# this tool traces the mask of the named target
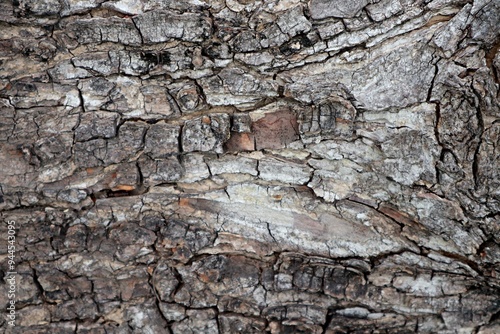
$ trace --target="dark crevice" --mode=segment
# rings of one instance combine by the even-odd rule
[[[170,298],[172,298],[172,300],[175,300],[175,297],[179,291],[183,288],[185,284],[182,276],[175,267],[171,267],[173,273],[178,283],[177,284],[177,285],[170,295]]]
[[[38,275],[35,269],[34,268],[30,268],[32,269],[33,281],[38,290],[40,294],[40,298],[41,298],[43,302],[52,305],[56,305],[58,304],[54,301],[51,301],[47,299],[45,295],[45,291],[42,286],[39,280]]]
[[[500,310],[498,311],[491,316],[488,322],[490,324],[494,323],[500,320]]]
[[[149,189],[145,187],[141,186],[138,187],[132,190],[116,190],[106,189],[91,193],[89,196],[94,202],[98,199],[108,198],[121,197],[137,196],[142,195],[148,192]]]
[[[333,320],[335,313],[336,313],[336,309],[328,309],[326,317],[326,320],[322,327],[322,334],[326,334],[330,325]]]
[[[476,252],[476,254],[483,258],[487,256],[486,250],[487,249],[485,248],[497,246],[493,238],[490,238],[486,240],[480,245],[479,246]]]
[[[142,32],[137,25],[136,21],[133,17],[131,20],[131,21],[136,29],[141,39],[141,44],[144,44],[144,38],[142,34]]]
[[[476,191],[481,185],[481,181],[479,177],[480,155],[483,138],[484,130],[484,122],[481,107],[482,100],[480,94],[475,90],[472,85],[471,89],[478,99],[476,107],[476,118],[478,123],[479,133],[475,135],[479,141],[477,145],[474,153],[474,157],[472,165],[472,172]]]
[[[269,222],[266,222],[266,227],[268,231],[269,234],[275,243],[277,243],[277,241],[271,231]]]
[[[434,88],[435,80],[438,74],[439,70],[438,64],[441,59],[440,57],[434,64],[434,74],[431,81],[428,91],[426,100],[427,102],[431,102],[432,94],[432,92]]]

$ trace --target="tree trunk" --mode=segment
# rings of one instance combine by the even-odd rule
[[[7,333],[500,333],[500,138],[499,80],[500,76],[500,2],[495,0],[309,0],[188,0],[184,1],[70,0],[14,0],[0,3],[0,109],[1,272],[0,300],[5,312],[0,324]]]

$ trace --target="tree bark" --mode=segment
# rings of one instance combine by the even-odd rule
[[[500,1],[490,0],[351,0],[234,0],[138,1],[116,0],[15,0],[0,3],[0,164],[1,266],[0,303],[6,312],[0,323],[6,333],[500,333],[500,223],[500,85]]]

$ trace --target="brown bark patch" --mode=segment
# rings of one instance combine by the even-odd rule
[[[247,151],[251,151],[255,150],[254,134],[250,133],[244,133],[232,132],[230,138],[225,145],[226,151],[231,152]]]
[[[277,149],[286,147],[290,143],[298,139],[299,135],[297,118],[294,112],[284,110],[268,114],[252,124],[252,131],[255,136],[256,149],[258,150],[267,148],[270,149]]]

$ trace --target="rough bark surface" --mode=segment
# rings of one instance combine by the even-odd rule
[[[7,0],[0,2],[0,186],[2,277],[7,273],[7,221],[16,220],[17,324],[12,328],[2,316],[0,324],[5,332],[26,333],[500,333],[500,122],[499,93],[500,63],[500,2],[496,0],[257,0],[190,0],[182,1],[108,0]],[[6,308],[8,284],[0,284],[0,304]]]

